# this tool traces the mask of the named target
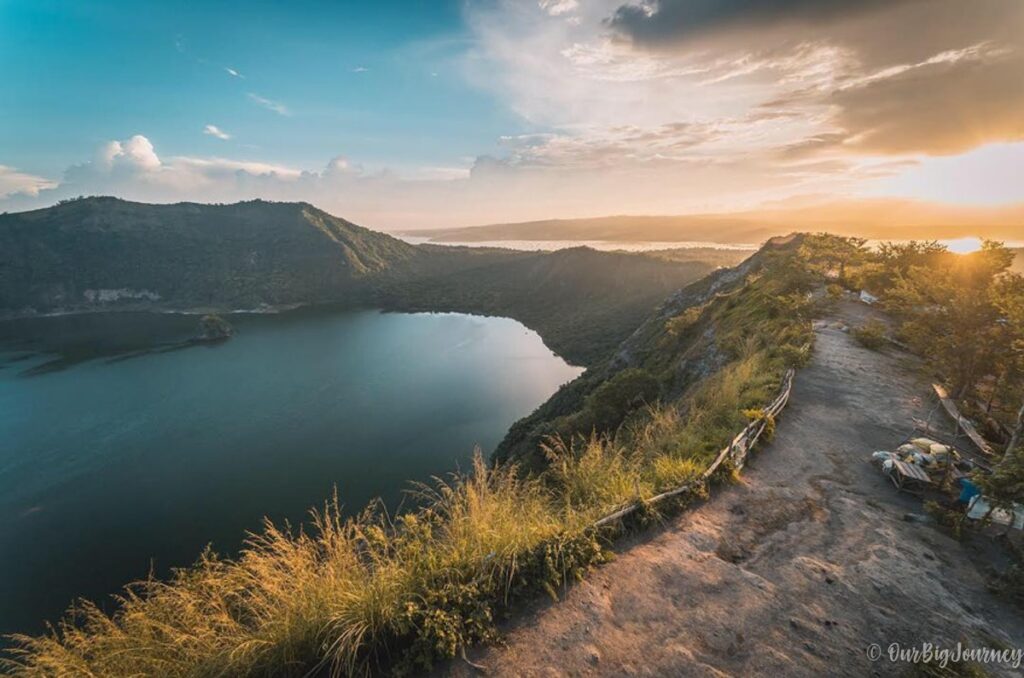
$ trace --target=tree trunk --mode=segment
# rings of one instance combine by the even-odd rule
[[[1005,456],[1013,453],[1015,449],[1021,442],[1022,437],[1024,437],[1024,403],[1023,401],[1021,407],[1018,412],[1015,426],[1009,442],[1006,448]]]
[[[1004,368],[995,381],[990,391],[985,410],[986,414],[991,414],[992,406],[998,389],[1007,373],[1008,369]]]

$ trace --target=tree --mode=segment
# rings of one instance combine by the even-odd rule
[[[847,283],[847,267],[853,264],[860,263],[866,260],[868,253],[866,246],[867,241],[863,238],[843,237],[826,234],[817,234],[810,237],[802,252],[811,265],[825,269],[821,272],[826,274],[836,270],[838,281],[842,284]]]
[[[1005,331],[1000,322],[1001,313],[997,303],[999,281],[1013,261],[1013,253],[1000,243],[986,241],[980,251],[969,255],[946,254],[937,258],[929,265],[911,265],[905,274],[894,271],[895,284],[886,294],[886,306],[903,319],[901,333],[912,346],[929,360],[938,372],[950,380],[956,397],[961,398],[974,388],[978,377],[995,372],[1006,346]]]
[[[863,266],[861,275],[864,286],[875,292],[883,293],[893,287],[898,279],[906,277],[913,267],[933,267],[938,265],[945,259],[951,256],[946,247],[935,241],[913,241],[905,243],[881,243],[876,254]]]
[[[1017,274],[1008,274],[1001,277],[994,288],[993,301],[1000,314],[999,325],[1005,337],[1006,350],[998,357],[1001,367],[999,384],[1008,399],[1015,396],[1021,400],[1009,443],[1006,450],[1007,455],[1013,454],[1024,438],[1024,276]]]

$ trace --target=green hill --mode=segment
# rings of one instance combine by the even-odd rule
[[[613,349],[670,292],[711,272],[720,261],[656,255],[599,252],[583,248],[546,253],[490,248],[417,246],[348,222],[305,203],[273,203],[260,200],[229,205],[178,204],[151,205],[101,197],[74,200],[49,208],[0,216],[0,317],[44,313],[107,310],[170,310],[199,312],[282,307],[319,303],[374,305],[395,310],[456,311],[513,317],[539,332],[550,347],[571,361],[587,365]]]
[[[341,299],[361,291],[363,278],[418,256],[419,250],[401,241],[351,224],[306,204],[272,203],[257,201],[227,205],[174,204],[149,205],[108,198],[86,198],[35,211],[0,216],[0,311],[71,311],[129,305],[168,309],[212,308],[229,309]]]
[[[582,247],[550,252],[528,252],[423,246],[432,259],[428,270],[417,270],[414,277],[389,280],[382,302],[385,306],[406,310],[458,311],[512,317],[537,330],[551,348],[577,364],[589,364],[615,349],[669,293],[715,270],[712,264],[697,261],[677,262],[646,255],[597,251]]]

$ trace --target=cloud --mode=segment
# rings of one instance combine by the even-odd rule
[[[33,196],[38,196],[40,191],[54,188],[58,183],[42,177],[19,171],[12,167],[0,165],[0,199],[16,195]]]
[[[364,73],[369,71],[369,68],[367,68],[363,66],[357,66],[353,68],[352,67],[351,72],[356,73]]]
[[[703,61],[711,66],[705,85],[733,81],[749,90],[774,77],[774,96],[762,103],[768,107],[781,107],[808,115],[827,115],[828,132],[844,135],[839,143],[847,152],[933,155],[963,152],[987,143],[1024,139],[1024,120],[1019,114],[1024,102],[1024,37],[1024,4],[1016,0],[981,0],[968,11],[960,0],[898,0],[891,2],[839,2],[832,0],[784,0],[779,2],[675,0],[660,0],[649,3],[620,5],[610,16],[607,23],[633,48],[665,62],[705,53]],[[732,68],[713,68],[732,54]]]
[[[59,197],[83,194],[115,194],[142,200],[195,199],[256,180],[267,179],[284,182],[296,181],[303,175],[300,170],[271,163],[208,157],[176,156],[161,159],[148,137],[136,135],[126,140],[107,142],[100,147],[91,161],[69,167],[65,172],[62,182],[53,188]]]
[[[944,53],[913,66],[897,68],[883,77],[870,77],[849,87],[843,87],[831,95],[830,102],[837,107],[836,124],[850,133],[849,145],[862,150],[890,154],[922,152],[931,155],[962,153],[987,143],[1024,140],[1024,54],[996,50],[988,54],[961,52],[957,59],[955,53]]]
[[[796,24],[818,24],[842,19],[881,7],[891,7],[896,4],[921,1],[917,0],[775,0],[768,2],[761,0],[648,0],[640,3],[631,2],[618,7],[607,22],[611,27],[639,43],[658,45],[680,41],[699,33],[740,26],[763,26],[786,22]]]
[[[966,12],[961,0],[836,1],[664,0],[624,5],[622,0],[594,0],[572,8],[578,23],[568,23],[552,13],[554,0],[534,6],[503,0],[471,6],[466,17],[476,43],[463,68],[477,86],[488,89],[546,137],[525,143],[505,143],[494,159],[505,167],[574,170],[610,165],[644,168],[656,164],[684,180],[702,162],[756,166],[767,175],[793,175],[798,162],[800,181],[834,183],[851,167],[891,167],[873,156],[905,157],[958,153],[989,143],[1023,139],[1024,53],[1024,3],[1014,0],[982,0]],[[631,11],[635,27],[622,23]],[[757,183],[775,183],[770,176]]]
[[[224,67],[225,72],[229,74],[230,76],[241,79],[244,79],[244,76],[239,72],[233,68],[229,67]]]
[[[210,135],[222,140],[228,140],[232,138],[231,135],[225,132],[215,125],[211,124],[207,124],[204,128],[203,133],[206,135]]]
[[[579,4],[578,0],[538,0],[539,6],[549,14],[553,16],[559,16],[571,13],[579,8]]]
[[[289,116],[291,113],[287,106],[280,102],[265,98],[257,94],[251,92],[246,95],[251,101],[282,116]]]
[[[115,195],[132,200],[161,203],[185,201],[226,202],[256,198],[310,202],[346,218],[376,228],[445,227],[504,221],[521,221],[557,217],[620,214],[675,214],[744,209],[799,193],[833,197],[894,173],[914,170],[908,161],[857,161],[797,153],[781,158],[772,143],[762,140],[763,149],[750,154],[703,152],[707,147],[728,142],[733,131],[683,122],[650,129],[626,126],[606,131],[552,132],[512,135],[502,140],[503,157],[483,156],[464,165],[369,170],[339,154],[319,168],[305,169],[267,161],[234,158],[161,155],[147,137],[139,135],[101,145],[91,160],[68,168],[59,183],[35,177],[13,179],[21,192],[0,199],[0,209],[30,209],[78,195]],[[1024,144],[1002,153],[1004,167],[1012,168],[1024,152]],[[963,175],[943,166],[948,185],[963,181]],[[9,187],[6,177],[22,174],[2,167],[0,186]],[[854,213],[846,209],[831,211],[831,218],[841,220]],[[1003,189],[1013,195],[1014,184],[1007,178]],[[812,228],[823,211],[805,221]],[[746,137],[752,144],[757,135],[747,130]],[[939,212],[929,224],[942,221]],[[750,121],[734,121],[741,128]]]
[[[127,170],[150,171],[157,169],[161,166],[161,162],[156,154],[153,146],[149,139],[142,135],[135,135],[124,141],[111,141],[105,144],[99,149],[93,165],[108,172],[127,169]]]

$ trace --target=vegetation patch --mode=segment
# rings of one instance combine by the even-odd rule
[[[876,351],[880,350],[887,342],[887,329],[884,323],[876,320],[872,320],[854,329],[853,335],[858,342],[863,346],[871,350]]]

